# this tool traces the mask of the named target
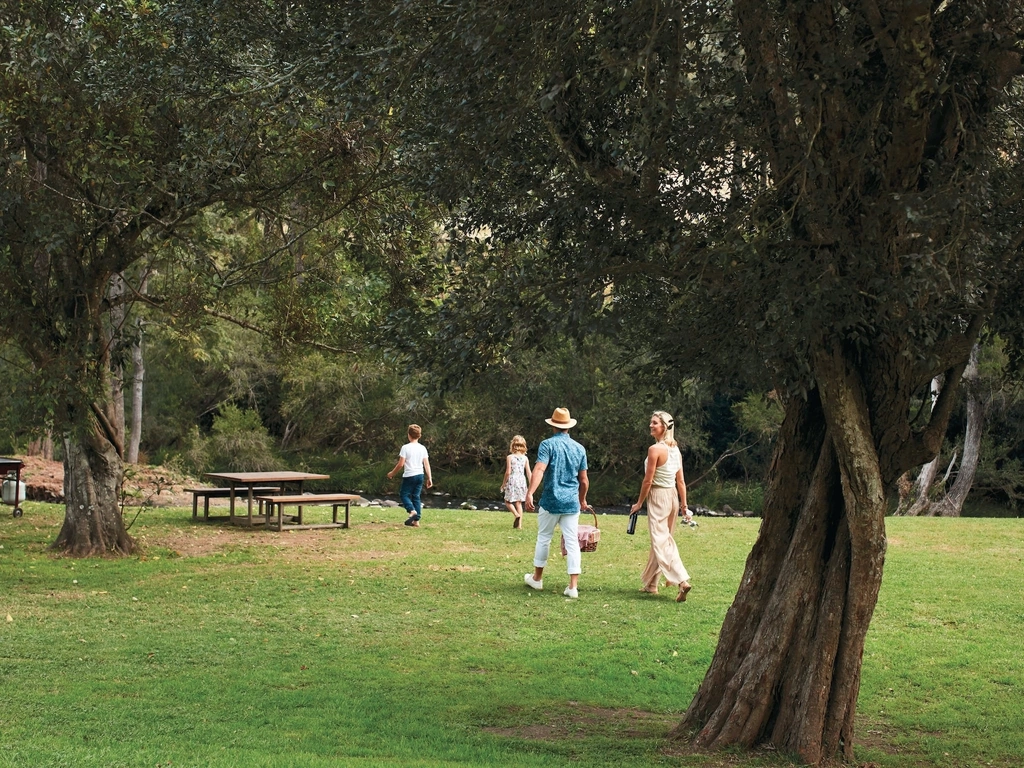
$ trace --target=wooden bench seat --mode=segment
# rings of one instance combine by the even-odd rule
[[[193,494],[193,519],[198,519],[198,501],[201,496],[204,500],[204,520],[209,521],[209,502],[211,498],[230,498],[232,488],[227,488],[220,487],[216,488],[185,488],[184,492]],[[252,489],[254,494],[268,495],[273,494],[279,491],[278,487],[270,486],[265,487],[256,487]],[[247,489],[242,489],[243,495],[247,493]]]
[[[356,494],[330,493],[316,493],[312,494],[276,495],[255,496],[255,500],[259,502],[261,515],[266,504],[266,522],[269,527],[272,518],[276,515],[278,532],[287,529],[344,528],[350,528],[350,503],[361,498]],[[303,506],[313,506],[316,505],[332,505],[332,523],[303,525]],[[298,506],[297,523],[285,525],[283,509],[288,505]],[[338,522],[338,507],[345,506],[345,519],[343,523]]]

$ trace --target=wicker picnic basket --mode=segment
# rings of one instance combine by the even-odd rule
[[[584,524],[579,524],[577,528],[577,538],[579,542],[581,552],[596,552],[601,532],[598,526],[598,522],[596,512],[593,507],[588,506],[587,510],[593,515],[594,521],[594,525]],[[567,555],[567,551],[565,547],[564,535],[561,540],[561,551],[563,556]]]

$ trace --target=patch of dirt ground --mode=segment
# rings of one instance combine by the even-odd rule
[[[183,488],[195,486],[195,480],[167,468],[141,465],[126,465],[124,482],[125,504],[129,506],[191,506],[192,500],[191,494],[185,493]],[[27,500],[53,502],[62,502],[64,498],[64,472],[62,462],[49,460],[39,456],[18,456],[17,459],[24,463],[20,477],[26,486]],[[222,500],[211,500],[213,504]]]
[[[765,746],[748,753],[734,753],[724,752],[702,753],[693,749],[686,740],[668,740],[668,735],[681,719],[681,714],[660,714],[632,708],[603,708],[584,705],[569,700],[557,713],[547,712],[541,722],[516,724],[502,727],[490,726],[482,728],[485,732],[501,736],[526,740],[555,741],[578,739],[594,733],[613,733],[617,736],[628,738],[665,738],[667,741],[660,751],[666,757],[700,755],[704,768],[735,768],[761,764],[756,758],[760,752],[771,765],[784,763],[770,746]],[[888,754],[896,754],[900,751],[895,749],[881,724],[859,717],[854,741],[857,746],[878,749]],[[871,761],[836,762],[827,764],[840,768],[880,768],[879,763]],[[509,713],[509,720],[522,720],[523,711],[514,707]],[[924,768],[924,763],[912,761],[908,765]]]

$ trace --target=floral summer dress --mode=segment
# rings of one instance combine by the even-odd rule
[[[527,491],[528,486],[525,471],[527,457],[523,454],[516,453],[509,456],[511,464],[508,480],[505,489],[504,500],[508,502],[525,502]]]

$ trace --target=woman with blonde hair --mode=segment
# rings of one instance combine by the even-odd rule
[[[523,504],[526,500],[527,486],[527,478],[530,473],[529,461],[526,455],[527,451],[527,446],[524,436],[516,435],[512,438],[509,454],[506,459],[506,466],[504,478],[500,489],[504,494],[505,505],[514,516],[513,528],[520,529],[522,525]]]
[[[659,575],[664,574],[667,585],[678,585],[677,602],[684,602],[690,589],[689,576],[682,562],[673,535],[676,519],[681,508],[684,512],[686,523],[693,519],[687,507],[686,488],[683,473],[681,454],[674,438],[674,418],[664,411],[655,411],[652,416],[649,425],[651,435],[656,442],[649,448],[645,464],[645,473],[637,502],[630,508],[630,513],[636,513],[647,501],[647,516],[651,542],[648,562],[642,574],[642,593],[658,594]]]

